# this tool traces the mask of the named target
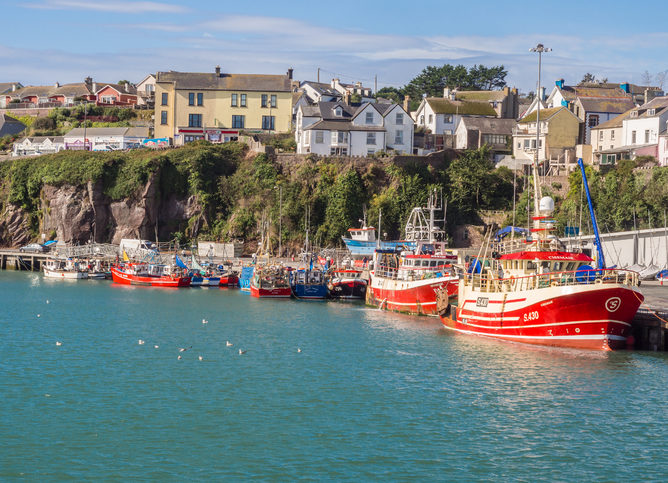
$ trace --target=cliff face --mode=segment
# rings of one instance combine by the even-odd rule
[[[89,241],[119,243],[122,238],[134,238],[155,239],[157,233],[161,239],[165,239],[175,230],[186,225],[190,219],[202,210],[194,195],[183,200],[171,194],[166,200],[161,199],[157,174],[151,177],[145,185],[133,197],[120,201],[113,201],[104,194],[101,182],[89,182],[84,186],[79,187],[68,185],[57,187],[44,184],[40,197],[42,218],[39,223],[39,232],[49,236],[55,233],[56,239],[69,243],[85,243]],[[9,203],[0,219],[0,245],[16,247],[29,243],[32,238],[30,213]]]

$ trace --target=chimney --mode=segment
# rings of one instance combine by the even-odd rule
[[[331,87],[335,89],[336,89],[336,87],[339,83],[339,79],[337,78],[333,78],[331,82]]]
[[[620,87],[626,94],[630,93],[630,87],[629,83],[622,83],[621,85],[620,83]]]
[[[92,82],[92,86],[91,88],[93,93],[96,93],[97,91],[97,84],[96,82]]]
[[[563,89],[565,80],[563,78],[556,81],[555,80],[555,84],[559,89]]]
[[[55,88],[59,88],[60,86],[59,82],[57,80],[54,85]]]
[[[450,91],[449,87],[445,87],[443,91],[443,98],[448,99],[449,99],[450,95]]]
[[[350,105],[351,99],[351,93],[348,91],[346,91],[343,97],[344,101],[345,104]]]
[[[403,101],[403,108],[406,112],[410,114],[410,96],[406,95]]]
[[[287,71],[287,75],[289,80],[292,80],[293,78],[293,68],[289,68]]]
[[[129,93],[129,83],[126,82],[124,85],[124,89],[126,93]]]
[[[215,68],[215,72],[218,77],[220,77],[221,72],[221,68],[220,65],[217,65]]]
[[[510,88],[507,86],[503,88],[504,95],[506,96],[506,97],[510,95]]]
[[[12,92],[15,92],[17,89],[17,84],[12,84]]]

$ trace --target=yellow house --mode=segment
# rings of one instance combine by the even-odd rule
[[[562,155],[567,150],[574,150],[578,141],[580,119],[565,107],[540,109],[540,126],[538,154],[538,160],[541,161]],[[536,154],[537,112],[533,111],[518,121],[513,133],[513,156],[517,159],[522,160],[533,161]]]
[[[169,138],[171,144],[180,145],[197,140],[205,139],[214,142],[224,142],[236,138],[242,130],[260,132],[287,132],[291,131],[292,109],[292,68],[284,75],[228,74],[220,72],[220,67],[216,67],[215,73],[158,72],[156,76],[155,93],[155,138]]]

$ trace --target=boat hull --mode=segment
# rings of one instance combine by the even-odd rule
[[[444,326],[462,333],[480,335],[529,344],[600,350],[625,349],[628,336],[632,334],[632,320],[644,298],[636,288],[623,285],[602,286],[594,284],[574,286],[560,286],[534,290],[505,293],[491,293],[472,290],[466,287],[459,294],[458,306],[442,307],[441,319]]]
[[[360,280],[342,280],[338,282],[332,282],[330,290],[330,293],[333,298],[342,299],[361,300],[365,298],[367,289],[367,285],[366,281]]]
[[[437,301],[437,290],[444,289],[449,294],[456,294],[459,280],[457,277],[440,277],[411,281],[399,280],[371,275],[367,291],[367,304],[386,310],[416,315],[438,316]]]
[[[222,286],[235,286],[239,285],[239,279],[237,275],[231,274],[229,275],[224,275],[220,277],[220,281],[219,285]]]
[[[314,299],[312,300],[320,299],[322,300],[327,298],[329,293],[327,286],[324,284],[314,284],[310,285],[300,284],[296,284],[292,286],[292,290],[296,298],[303,299]]]
[[[59,279],[75,280],[88,278],[88,273],[80,271],[72,270],[53,270],[44,268],[44,275],[46,278]]]
[[[265,288],[260,288],[251,283],[250,290],[251,296],[261,298],[291,298],[291,287]]]
[[[111,270],[113,282],[115,283],[127,285],[140,285],[156,287],[186,287],[190,286],[191,277],[172,277],[164,276],[160,277],[140,276],[122,271],[115,267],[112,267]]]

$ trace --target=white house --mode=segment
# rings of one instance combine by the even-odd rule
[[[662,167],[668,166],[668,132],[667,132],[659,136],[658,155],[657,159]]]
[[[624,145],[636,149],[640,147],[655,147],[658,145],[659,135],[666,131],[666,122],[668,119],[668,96],[653,98],[651,101],[631,111],[629,115],[623,122],[623,127]],[[655,149],[650,149],[654,153],[648,152],[642,154],[658,155]]]
[[[302,89],[310,102],[310,103],[331,102],[335,102],[342,99],[342,94],[329,84],[311,81],[302,81],[300,84],[300,89]]]
[[[155,75],[149,74],[136,86],[136,90],[138,97],[138,105],[148,105],[154,103],[155,90],[155,86],[156,80]]]
[[[376,101],[370,88],[362,86],[361,82],[357,82],[353,84],[349,84],[341,83],[338,78],[333,78],[330,84],[331,88],[340,93],[344,98],[348,95],[349,96],[355,94],[360,95],[362,103],[375,103]]]
[[[83,150],[85,144],[85,149],[95,151],[108,151],[130,149],[140,147],[143,141],[148,138],[149,131],[148,128],[136,127],[122,127],[118,128],[77,128],[73,129],[64,136],[65,149],[74,150]],[[85,131],[86,140],[84,143],[84,132]]]
[[[40,136],[36,137],[27,137],[14,142],[12,156],[25,156],[47,154],[55,153],[65,149],[64,137],[60,136]]]
[[[368,156],[380,151],[391,149],[401,153],[411,154],[413,147],[413,123],[408,113],[400,106],[396,104],[365,103],[357,107],[340,102],[326,102],[313,106],[300,107],[297,114],[296,138],[297,152],[303,154]]]
[[[423,99],[416,113],[415,120],[417,126],[429,130],[432,134],[441,135],[453,135],[460,120],[465,116],[470,116],[497,117],[497,113],[491,105],[485,102],[454,100],[450,98],[444,98],[428,97]]]

